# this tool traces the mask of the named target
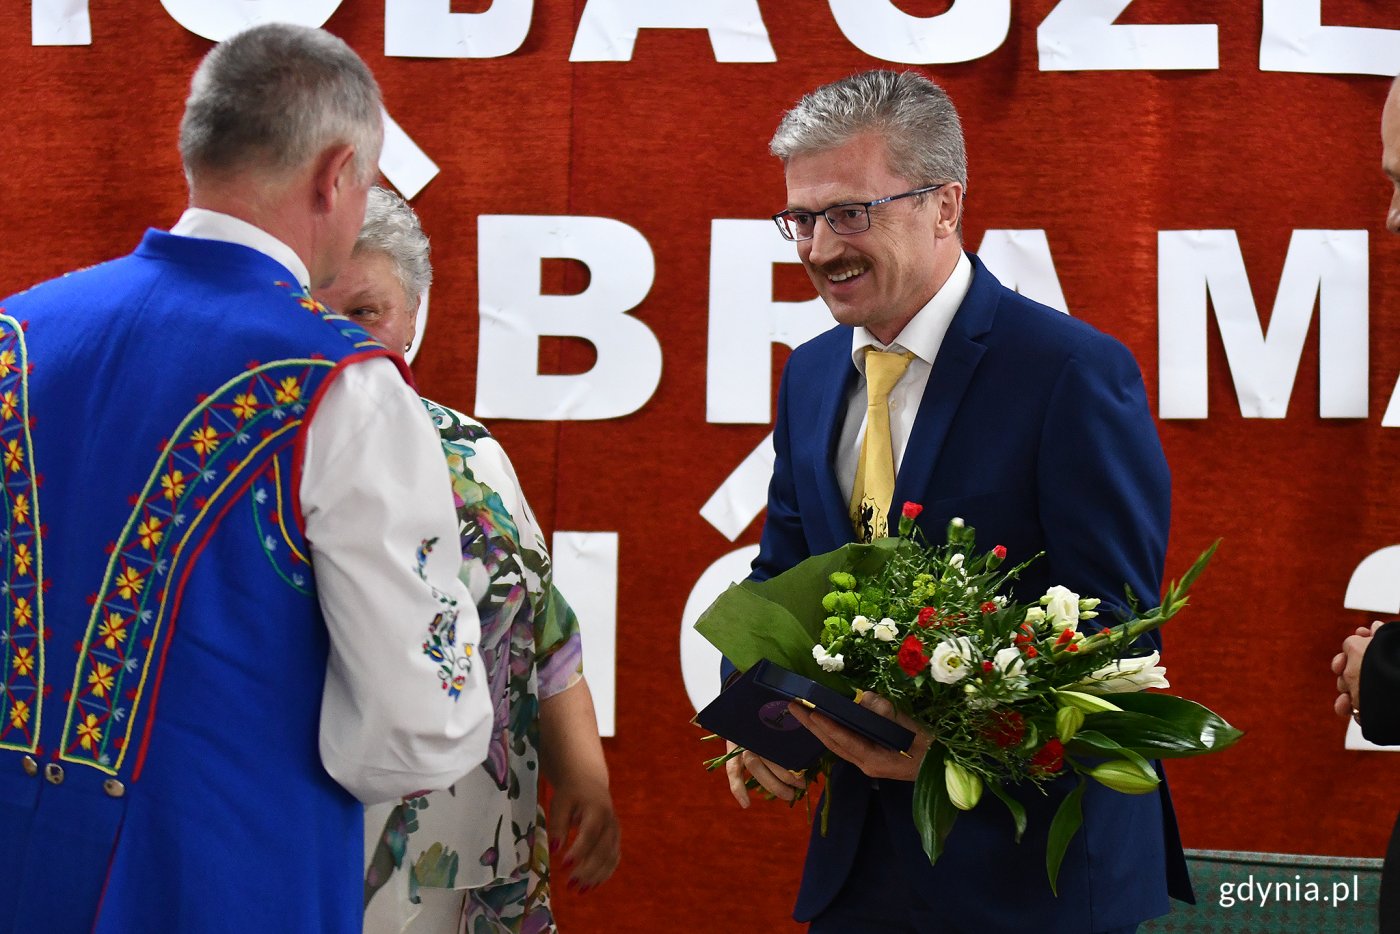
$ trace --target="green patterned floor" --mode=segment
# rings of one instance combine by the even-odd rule
[[[1364,934],[1377,930],[1377,906],[1382,860],[1230,851],[1188,850],[1187,855],[1198,903],[1194,906],[1172,901],[1172,914],[1141,926],[1141,934]]]

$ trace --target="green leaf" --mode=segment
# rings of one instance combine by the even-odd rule
[[[1097,732],[1120,746],[1153,758],[1179,758],[1200,755],[1212,750],[1201,743],[1193,731],[1166,720],[1134,712],[1119,712],[1092,716],[1086,722],[1087,728]]]
[[[915,783],[913,797],[913,816],[924,850],[933,865],[942,854],[946,839],[954,824],[958,813],[951,801],[945,783],[945,752],[939,744],[933,743],[922,761]]]
[[[870,578],[884,566],[898,541],[892,539],[870,544],[850,544],[831,553],[810,557],[784,573],[764,582],[747,581],[730,586],[701,616],[694,627],[741,670],[746,670],[763,657],[843,693],[849,692],[843,678],[820,668],[811,656],[812,646],[817,643],[827,614],[821,600],[830,590],[829,575],[843,571]]]
[[[1076,734],[1071,742],[1065,744],[1065,751],[1073,755],[1107,756],[1116,754],[1122,747],[1119,743],[1094,730],[1082,730]]]
[[[1150,716],[1169,724],[1174,731],[1191,736],[1202,751],[1220,751],[1232,745],[1244,734],[1218,715],[1202,705],[1184,698],[1149,692],[1135,692],[1110,695],[1114,703],[1124,711]],[[1122,745],[1136,745],[1130,742]]]
[[[1004,803],[1010,812],[1015,825],[1015,843],[1020,843],[1027,825],[1026,812],[1024,806],[1009,795],[999,782],[992,781],[987,783],[986,787],[1000,800]]]
[[[1079,785],[1067,795],[1058,808],[1050,826],[1047,843],[1046,866],[1053,894],[1058,895],[1057,886],[1058,873],[1069,843],[1082,824],[1082,799],[1086,786],[1086,780],[1081,777]]]

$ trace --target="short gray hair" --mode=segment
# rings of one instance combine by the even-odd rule
[[[406,295],[410,311],[416,308],[432,281],[429,241],[414,210],[397,194],[376,185],[368,191],[365,218],[354,248],[355,253],[376,252],[384,254],[392,261],[396,275]]]
[[[926,76],[913,71],[870,70],[824,85],[809,93],[785,113],[770,143],[770,152],[785,163],[798,155],[831,149],[867,132],[877,132],[886,140],[890,169],[920,187],[942,181],[957,181],[967,188],[967,165],[963,133],[957,111],[945,91]]]
[[[364,182],[374,178],[383,135],[380,90],[367,66],[342,40],[322,30],[282,23],[256,26],[219,43],[204,58],[193,76],[180,129],[180,149],[187,177],[193,181],[199,174],[253,168],[288,170],[302,165],[332,144],[353,144],[359,178]]]

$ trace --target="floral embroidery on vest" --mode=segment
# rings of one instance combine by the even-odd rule
[[[4,516],[0,520],[0,552],[5,564],[0,580],[0,714],[0,748],[36,752],[45,686],[43,596],[48,584],[43,572],[43,550],[37,491],[40,481],[35,471],[28,400],[29,365],[22,324],[0,312],[0,484],[4,497]]]

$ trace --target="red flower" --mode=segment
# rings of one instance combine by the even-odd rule
[[[1062,646],[1073,638],[1075,632],[1069,628],[1061,631],[1055,642],[1056,646]]]
[[[902,508],[902,516],[907,519],[911,520],[916,519],[923,509],[922,505],[912,502],[905,502]]]
[[[1013,640],[1016,645],[1024,645],[1033,642],[1034,640],[1033,636],[1025,634],[1019,634],[1015,636]]]
[[[898,652],[897,661],[901,669],[910,677],[914,677],[927,668],[930,660],[920,640],[915,635],[908,635],[902,643]]]
[[[1014,710],[1006,710],[1000,712],[995,720],[983,730],[983,736],[1001,748],[1007,748],[1017,745],[1025,738],[1025,721],[1023,716]]]
[[[995,667],[993,663],[987,659],[982,662],[982,667],[983,671],[989,673],[993,671]]]
[[[924,607],[919,612],[917,620],[917,625],[922,628],[927,628],[931,625],[935,624],[938,618],[938,612],[936,608],[930,607]]]
[[[986,614],[994,613],[998,609],[997,604],[991,601],[988,601],[981,604],[980,609],[981,613]]]
[[[1027,658],[1034,658],[1038,656],[1038,650],[1034,645],[1030,645],[1023,649]]]
[[[1031,757],[1031,764],[1037,770],[1046,774],[1054,774],[1062,770],[1064,763],[1064,750],[1061,741],[1057,738],[1052,738]]]
[[[1007,552],[1006,548],[1002,545],[997,545],[992,550],[992,554],[998,559],[1005,559]]]

